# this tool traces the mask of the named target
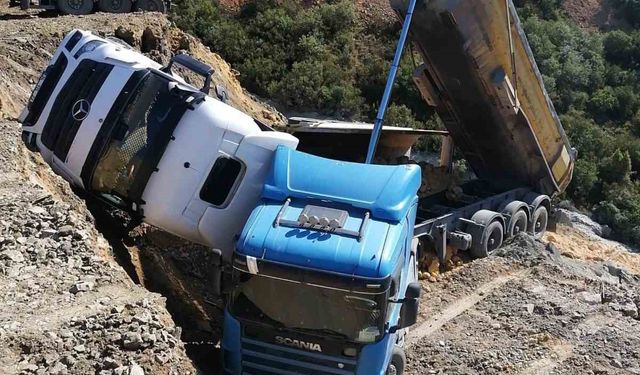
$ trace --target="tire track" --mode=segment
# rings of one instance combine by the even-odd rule
[[[462,314],[486,298],[492,291],[497,289],[508,283],[524,278],[529,273],[529,269],[520,271],[500,276],[478,287],[475,292],[459,299],[412,330],[410,330],[406,338],[406,346],[410,347],[422,339],[431,335],[439,330],[446,324]]]

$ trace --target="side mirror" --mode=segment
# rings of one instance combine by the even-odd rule
[[[415,282],[408,284],[405,294],[405,299],[419,299],[421,295],[421,291],[422,291],[420,283]]]
[[[418,299],[405,299],[401,307],[399,320],[397,329],[398,328],[400,329],[409,327],[413,325],[417,322],[419,307],[419,303]]]

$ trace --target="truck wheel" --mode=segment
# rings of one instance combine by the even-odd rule
[[[136,11],[158,12],[165,13],[166,11],[166,6],[163,0],[137,0],[135,8]]]
[[[113,13],[127,13],[131,11],[132,7],[132,0],[98,0],[98,7],[102,12]]]
[[[521,232],[526,232],[527,229],[528,219],[527,213],[521,210],[519,210],[512,216],[509,222],[509,225],[507,229],[507,236],[512,237],[516,235]]]
[[[530,233],[534,236],[534,238],[538,239],[542,238],[545,233],[547,229],[548,219],[548,209],[544,206],[540,206],[535,210],[532,220],[532,225],[530,229]]]
[[[406,356],[403,350],[398,347],[394,347],[394,348],[390,364],[386,372],[386,375],[400,375],[404,374],[404,370],[406,365]]]
[[[504,237],[504,231],[502,223],[498,221],[494,221],[485,227],[485,228],[480,239],[473,238],[473,243],[471,249],[471,254],[476,258],[485,258],[492,252],[497,249],[502,245]]]
[[[94,5],[93,0],[57,0],[57,6],[59,11],[65,14],[76,15],[83,15],[91,13]]]

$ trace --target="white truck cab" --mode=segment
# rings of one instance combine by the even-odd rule
[[[258,198],[276,148],[280,145],[296,148],[299,140],[288,134],[274,131],[234,108],[208,95],[212,69],[186,55],[177,55],[166,68],[147,58],[120,41],[102,38],[85,31],[73,30],[65,37],[36,86],[27,106],[20,117],[24,141],[30,150],[37,151],[54,170],[73,185],[164,230],[195,242],[221,250],[224,259],[231,257],[235,241]],[[171,70],[174,64],[181,65],[194,73],[204,77],[205,85],[200,90],[188,84]]]

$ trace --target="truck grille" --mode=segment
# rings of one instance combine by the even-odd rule
[[[356,360],[352,358],[329,356],[325,355],[262,342],[246,338],[242,338],[242,371],[243,375],[291,375],[295,374],[312,375],[322,375],[333,374],[342,375],[355,374],[356,366]]]
[[[60,54],[53,65],[47,68],[47,74],[38,92],[33,99],[29,108],[28,116],[24,122],[25,127],[33,125],[37,122],[53,91],[57,85],[67,66],[68,61],[64,54]]]
[[[53,150],[55,155],[62,161],[66,159],[68,152],[80,126],[83,121],[79,121],[75,120],[72,114],[72,108],[77,101],[83,99],[92,104],[95,97],[110,73],[114,65],[100,63],[90,60],[83,60],[74,71],[58,95],[53,105],[51,113],[44,127],[42,135],[42,142],[48,149]]]

